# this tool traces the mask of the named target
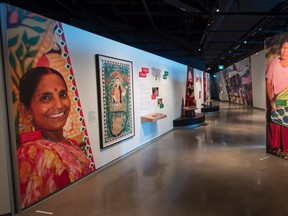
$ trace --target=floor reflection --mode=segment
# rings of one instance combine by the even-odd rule
[[[63,216],[85,215],[126,216],[194,216],[269,215],[287,215],[288,207],[287,203],[288,199],[285,192],[288,187],[287,177],[288,161],[266,154],[265,143],[265,114],[263,110],[249,108],[239,105],[232,105],[228,103],[220,103],[220,112],[213,115],[207,115],[205,124],[196,128],[176,128],[140,150],[92,175],[73,186],[27,211],[23,215],[37,215],[34,210],[39,209]]]

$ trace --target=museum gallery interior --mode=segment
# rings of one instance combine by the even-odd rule
[[[285,170],[288,166],[288,62],[288,2],[283,0],[194,0],[136,0],[122,1],[118,0],[96,1],[60,0],[34,1],[7,0],[0,3],[1,38],[0,71],[0,120],[1,124],[0,137],[0,216],[19,215],[52,215],[159,216],[272,215],[288,215],[288,199],[285,192],[288,187]]]

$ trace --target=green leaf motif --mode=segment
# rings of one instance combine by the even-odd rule
[[[47,19],[41,17],[35,16],[36,17],[32,17],[32,19],[38,22],[42,22],[42,23],[47,21]]]
[[[34,36],[36,37],[31,37],[28,42],[30,45],[31,46],[33,46],[37,44],[39,40],[40,36]]]
[[[33,30],[38,33],[42,33],[45,32],[45,29],[42,28],[37,26],[35,26],[31,28],[33,29]]]
[[[35,51],[31,51],[26,54],[27,57],[35,57],[36,53],[37,55],[37,50],[33,50]]]
[[[33,63],[33,61],[31,61],[27,67],[27,71],[31,69],[32,69]]]
[[[17,12],[18,12],[18,15],[21,19],[23,17],[24,11],[24,10],[19,8]]]
[[[9,56],[9,58],[11,66],[15,69],[16,67],[16,62],[14,57],[11,53]]]
[[[24,44],[27,44],[28,40],[28,36],[26,31],[25,30],[22,36],[22,40]]]
[[[16,51],[16,55],[19,57],[21,57],[23,54],[23,46],[24,45],[20,44]]]
[[[17,44],[18,40],[18,35],[16,35],[16,36],[8,40],[8,44],[9,48],[10,48]]]

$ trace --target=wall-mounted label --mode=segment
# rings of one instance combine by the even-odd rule
[[[142,72],[145,73],[149,73],[149,68],[142,67]]]
[[[151,75],[155,77],[155,80],[160,80],[161,76],[161,69],[153,67],[151,69]]]
[[[147,77],[147,73],[143,72],[139,72],[139,77],[147,78],[145,77]]]
[[[97,122],[97,118],[96,113],[95,111],[88,111],[88,124],[96,123]]]

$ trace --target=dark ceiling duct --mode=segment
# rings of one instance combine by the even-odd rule
[[[224,15],[217,16],[213,16],[215,12],[217,5],[218,1],[217,3],[216,1],[215,10],[213,11],[206,29],[204,33],[200,42],[201,49],[205,51],[205,50],[207,47],[209,42],[213,37],[215,33],[215,29],[216,31],[222,23],[224,19]],[[230,9],[234,1],[235,0],[229,0],[231,1],[227,1],[225,6],[220,8],[221,12],[229,12]],[[212,31],[210,33],[210,30],[214,30]]]
[[[165,1],[165,3],[177,8],[178,8],[187,12],[192,12],[194,13],[201,12],[203,11],[199,9],[185,3],[181,1],[177,0],[163,0],[164,3]]]

